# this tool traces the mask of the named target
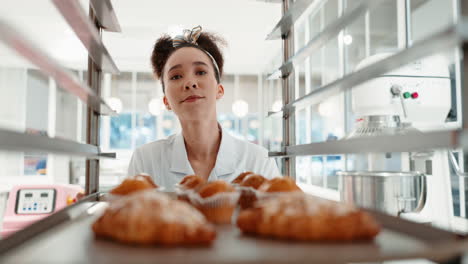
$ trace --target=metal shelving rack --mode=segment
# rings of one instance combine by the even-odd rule
[[[114,115],[115,113],[105,102],[100,94],[103,71],[118,75],[120,72],[102,42],[101,35],[102,29],[116,32],[120,32],[120,27],[110,1],[106,0],[90,1],[89,8],[89,18],[77,1],[63,0],[52,0],[56,7],[88,51],[88,84],[82,83],[57,62],[21,34],[5,21],[0,20],[0,40],[24,58],[36,66],[43,72],[53,78],[62,89],[78,98],[87,105],[87,133],[86,144],[73,141],[0,129],[0,149],[19,151],[44,151],[50,153],[58,153],[86,157],[86,178],[85,189],[87,194],[97,193],[99,186],[99,158],[115,158],[115,153],[102,153],[99,147],[99,115]]]
[[[392,152],[414,151],[426,149],[457,148],[468,148],[467,127],[468,129],[468,92],[462,87],[462,129],[434,132],[389,136],[380,136],[358,139],[353,139],[296,145],[291,144],[294,140],[294,125],[291,120],[296,110],[321,102],[325,99],[337,94],[351,89],[355,86],[394,69],[434,53],[452,48],[461,47],[463,58],[468,58],[468,1],[459,1],[461,13],[457,23],[418,42],[385,59],[347,75],[335,81],[318,88],[292,101],[290,93],[294,88],[289,81],[294,74],[294,68],[303,63],[306,58],[319,49],[328,41],[332,39],[359,17],[369,10],[389,0],[364,0],[358,5],[344,13],[320,32],[296,53],[292,54],[290,48],[293,42],[294,23],[285,16],[291,16],[289,10],[297,10],[296,5],[303,5],[302,1],[296,1],[292,4],[287,0],[283,0],[284,15],[269,37],[281,29],[281,36],[283,40],[283,64],[275,71],[268,76],[269,80],[283,78],[283,108],[277,112],[269,112],[267,116],[282,115],[283,119],[283,143],[281,151],[268,153],[272,157],[282,157],[285,173],[294,177],[294,170],[290,160],[297,156],[341,154],[364,152]],[[468,82],[468,60],[464,59],[463,86]],[[314,1],[312,5],[318,4],[324,1]]]

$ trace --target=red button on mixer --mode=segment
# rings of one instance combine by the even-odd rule
[[[414,99],[416,99],[420,96],[419,95],[417,92],[413,92],[415,93],[412,93],[411,97]]]

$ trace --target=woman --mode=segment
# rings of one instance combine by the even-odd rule
[[[185,30],[183,35],[172,38],[166,35],[158,39],[154,47],[151,58],[154,73],[157,78],[161,80],[164,94],[163,102],[166,108],[174,112],[180,121],[182,132],[165,139],[146,144],[135,150],[129,166],[128,176],[143,173],[151,175],[157,184],[171,190],[185,175],[195,174],[209,180],[220,180],[231,181],[241,173],[245,171],[252,171],[268,178],[280,175],[274,160],[268,158],[266,149],[252,143],[234,138],[221,128],[217,121],[216,102],[224,96],[224,87],[220,82],[223,71],[223,57],[218,45],[223,41],[210,33],[202,33],[200,25],[192,30]]]

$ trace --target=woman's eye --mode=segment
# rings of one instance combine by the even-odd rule
[[[198,76],[199,75],[204,75],[208,73],[205,71],[197,71]]]
[[[177,80],[181,78],[183,76],[179,75],[175,75],[171,77],[170,80]]]

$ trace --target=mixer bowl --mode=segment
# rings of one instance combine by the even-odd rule
[[[366,171],[342,171],[337,173],[337,176],[341,177],[340,188],[341,201],[349,202],[358,206],[382,211],[394,215],[398,215],[401,213],[418,212],[422,210],[426,202],[427,190],[427,183],[426,176],[419,172]]]

